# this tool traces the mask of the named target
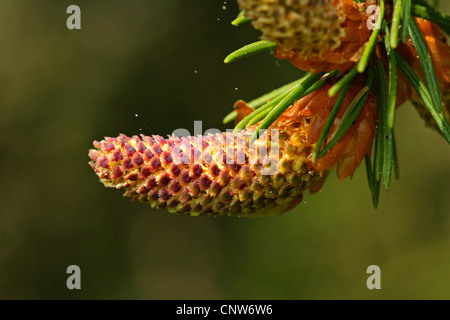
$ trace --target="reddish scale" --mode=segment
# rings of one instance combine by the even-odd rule
[[[126,135],[122,134],[117,138],[117,139],[120,144],[122,148],[126,145],[124,144],[128,144],[128,137]]]
[[[109,141],[103,141],[102,150],[102,151],[106,152],[110,152],[110,151],[114,150],[115,147],[113,143]]]
[[[173,195],[179,192],[181,189],[182,188],[178,181],[174,180],[172,181],[171,181],[168,187],[169,192]]]
[[[151,190],[148,194],[148,199],[151,201],[157,201],[159,198],[158,190]]]
[[[89,150],[89,156],[91,160],[95,162],[96,161],[98,157],[98,153],[100,153],[96,150],[93,149]]]
[[[220,168],[216,165],[218,164],[213,164],[210,168],[210,173],[214,176],[216,177],[219,176],[220,172]]]
[[[126,180],[133,181],[137,181],[138,179],[138,174],[133,172],[134,173],[130,173],[124,177]]]
[[[197,197],[199,195],[200,191],[200,187],[198,182],[197,181],[193,181],[189,186],[189,192],[192,197]]]
[[[123,166],[125,169],[129,169],[133,168],[132,160],[130,158],[126,157],[125,158],[123,161]]]
[[[222,186],[216,181],[213,181],[210,188],[210,191],[213,196],[217,196],[220,192],[222,190]]]
[[[170,171],[174,178],[179,176],[177,175],[179,175],[181,171],[180,166],[176,164],[172,164],[170,168]]]
[[[195,164],[191,166],[190,171],[190,175],[193,179],[197,179],[202,174],[203,170],[202,166],[198,164]]]
[[[158,185],[160,186],[164,186],[168,185],[171,180],[171,179],[168,173],[164,172],[160,175],[160,176],[158,180]]]
[[[189,174],[189,170],[184,168],[180,174],[180,181],[183,186],[187,186],[189,184],[192,179]]]
[[[162,201],[166,201],[170,199],[171,195],[169,193],[166,189],[160,189],[158,195],[159,195],[159,199]]]
[[[113,179],[117,179],[123,176],[124,172],[122,170],[119,166],[116,166],[113,170],[112,177]]]
[[[160,156],[162,164],[164,165],[162,166],[166,166],[173,162],[171,154],[169,152],[165,151],[163,152],[162,152],[161,156]]]
[[[123,155],[120,148],[118,148],[112,153],[111,160],[112,161],[113,161],[117,162],[123,160]]]
[[[147,149],[147,148],[144,143],[145,142],[140,141],[136,144],[138,145],[136,146],[139,153],[143,154]]]
[[[152,171],[151,172],[151,167],[148,165],[146,165],[141,168],[141,179],[145,179],[151,175]]]
[[[189,194],[189,190],[188,188],[184,188],[181,192],[180,198],[183,204],[184,203],[189,202],[192,198],[193,197]]]
[[[151,190],[157,187],[157,183],[155,178],[154,177],[150,177],[146,183],[145,182],[145,187],[150,190]]]
[[[229,182],[231,179],[231,177],[229,173],[225,171],[222,171],[219,176],[219,181],[222,186],[226,186]]]
[[[108,162],[109,162],[107,157],[105,156],[103,156],[97,159],[97,166],[101,167],[106,169],[107,168],[109,167]]]
[[[136,149],[128,143],[125,143],[123,147],[127,156],[130,157],[136,152]]]
[[[158,144],[156,144],[152,146],[152,148],[153,152],[159,156],[162,152],[163,151],[160,145]]]
[[[210,187],[211,183],[211,179],[205,174],[204,174],[200,177],[199,182],[199,184],[200,188],[204,191],[208,189]]]
[[[150,150],[146,150],[143,155],[143,157],[144,161],[148,162],[149,161],[154,157],[154,155]]]
[[[136,167],[140,167],[144,162],[143,158],[142,157],[139,153],[135,153],[133,156],[132,161],[134,166]]]
[[[161,162],[159,158],[154,157],[153,160],[152,158],[149,164],[152,170],[153,171],[154,171],[158,170],[161,166]]]

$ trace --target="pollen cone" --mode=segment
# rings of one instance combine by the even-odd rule
[[[294,1],[280,0],[238,0],[241,9],[246,17],[250,18],[254,27],[263,33],[262,38],[268,40],[273,41],[277,44],[276,57],[282,59],[288,59],[299,68],[306,71],[317,72],[330,71],[337,69],[344,71],[352,67],[360,58],[372,31],[367,27],[368,15],[366,15],[364,5],[351,0],[298,0]]]
[[[261,138],[249,148],[248,141],[254,130],[248,130],[237,134],[229,133],[195,137],[177,138],[172,136],[166,139],[158,136],[137,136],[129,137],[122,135],[116,138],[107,138],[100,142],[93,142],[96,149],[90,150],[89,155],[92,160],[90,164],[105,186],[125,190],[125,196],[148,203],[157,208],[164,208],[173,213],[196,215],[251,215],[264,208],[268,209],[283,205],[279,210],[288,210],[300,202],[302,193],[316,181],[320,179],[320,174],[307,166],[306,159],[308,149],[304,142],[304,136],[301,132],[297,133],[286,131],[276,134],[278,142],[273,141],[274,135],[266,136],[267,145]],[[257,155],[258,146],[262,155]]]
[[[303,192],[309,189],[311,193],[319,191],[328,173],[334,165],[338,163],[338,175],[340,179],[351,175],[371,147],[375,123],[370,123],[373,107],[370,103],[365,107],[347,135],[325,156],[316,163],[312,162],[311,155],[320,132],[334,103],[334,99],[324,100],[330,86],[326,86],[298,101],[285,111],[273,126],[257,140],[249,146],[249,139],[256,128],[249,128],[237,133],[226,132],[221,134],[178,138],[170,135],[167,139],[159,136],[139,136],[128,137],[124,135],[93,142],[95,149],[89,150],[90,165],[106,187],[124,190],[124,195],[149,204],[156,208],[164,208],[174,213],[196,216],[209,215],[257,216],[282,213],[291,209],[301,202]],[[358,87],[349,91],[342,107],[342,113],[338,115],[337,123],[354,95],[362,88]],[[242,102],[237,104],[246,108],[237,109],[238,113],[253,110]]]

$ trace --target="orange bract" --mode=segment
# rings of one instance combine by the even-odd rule
[[[364,156],[370,152],[376,128],[376,103],[374,95],[371,93],[364,107],[354,123],[336,145],[323,158],[319,159],[317,163],[312,164],[317,171],[322,172],[332,167],[337,163],[337,172],[340,182],[347,176],[352,176],[357,167],[359,166]],[[315,145],[320,135],[334,105],[338,97],[328,97],[328,91],[332,85],[326,85],[314,93],[298,101],[288,112],[299,121],[309,122],[308,131],[308,141],[311,145]],[[351,102],[358,93],[364,87],[355,82],[350,88],[344,100],[328,135],[328,140],[330,140],[338,126],[344,113]],[[277,123],[289,122],[288,115],[282,115]]]
[[[437,25],[427,20],[415,17],[415,20],[421,32],[430,53],[436,76],[441,93],[443,115],[450,122],[450,47],[447,43],[447,37]],[[437,129],[436,124],[420,98],[402,72],[398,69],[397,98],[397,107],[408,101],[412,102],[421,116],[425,121],[428,126]],[[418,57],[417,52],[410,38],[407,43],[399,43],[397,50],[424,82],[425,80],[421,64]],[[387,63],[386,54],[382,48],[378,45],[377,50],[377,55],[384,63],[387,70]]]
[[[376,129],[377,107],[375,97],[371,92],[361,112],[354,123],[334,147],[322,158],[316,162],[312,162],[311,154],[327,121],[331,111],[338,97],[329,97],[328,92],[332,85],[327,83],[326,85],[296,102],[283,113],[274,123],[271,128],[275,129],[286,130],[289,128],[294,130],[306,130],[305,142],[309,147],[310,151],[307,157],[309,167],[319,173],[323,173],[337,165],[337,174],[340,181],[349,176],[351,177],[356,169],[360,164],[365,155],[370,153],[371,148]],[[350,103],[361,90],[364,86],[355,81],[351,86],[343,102],[327,137],[328,142],[331,139]],[[240,118],[244,115],[248,114],[251,109],[240,102],[236,106]]]
[[[423,36],[428,48],[431,57],[438,82],[441,90],[446,91],[450,90],[450,48],[447,44],[445,35],[438,26],[429,21],[419,18],[414,18]],[[413,68],[418,75],[423,79],[424,79],[422,68],[416,51],[411,40],[406,43],[400,43],[397,50]],[[407,97],[410,99],[415,97],[411,96]]]

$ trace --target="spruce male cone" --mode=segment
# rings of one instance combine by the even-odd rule
[[[328,84],[296,102],[285,111],[266,133],[249,146],[249,139],[256,128],[252,127],[240,132],[181,138],[170,136],[166,139],[159,136],[129,136],[123,135],[94,142],[95,149],[89,150],[90,164],[104,185],[108,187],[125,190],[125,196],[150,204],[156,208],[164,208],[171,212],[195,216],[208,215],[256,216],[282,213],[291,209],[300,202],[304,191],[316,192],[320,189],[330,170],[337,164],[337,173],[340,180],[351,175],[371,148],[375,131],[376,105],[372,94],[355,122],[341,140],[320,160],[313,162],[311,154],[336,98],[328,98],[328,90],[332,86]],[[350,87],[328,137],[332,136],[348,105],[362,88],[359,83]],[[241,118],[243,112],[251,112],[251,108],[242,101],[235,106]]]
[[[264,208],[269,209],[278,206],[277,210],[287,210],[299,203],[302,193],[320,178],[320,174],[307,165],[306,158],[310,150],[304,142],[304,135],[301,131],[296,133],[287,131],[280,132],[278,142],[274,141],[273,133],[268,138],[270,147],[263,146],[261,138],[249,148],[248,141],[253,130],[247,130],[237,134],[229,133],[195,137],[179,138],[171,136],[167,139],[157,136],[148,137],[143,135],[130,137],[122,135],[116,138],[107,138],[100,142],[94,142],[95,149],[90,150],[91,165],[105,186],[125,190],[125,196],[148,203],[157,208],[165,208],[170,212],[194,215],[221,215],[225,214],[242,216],[251,215]],[[267,155],[257,155],[257,146],[261,146],[259,152]]]
[[[369,1],[365,4],[359,4],[352,0],[238,0],[241,9],[246,17],[251,19],[253,26],[263,33],[262,38],[268,40],[273,41],[277,44],[276,57],[282,59],[288,59],[296,66],[304,71],[318,72],[331,71],[338,68],[343,72],[349,69],[358,62],[372,31],[368,29],[367,24],[369,17],[365,11],[368,6],[375,1]]]

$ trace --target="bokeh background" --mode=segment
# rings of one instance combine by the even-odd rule
[[[305,197],[301,205],[282,216],[250,219],[228,217],[212,218],[195,218],[172,215],[122,197],[120,193],[103,187],[89,166],[87,154],[93,140],[120,134],[169,134],[179,127],[192,130],[195,119],[203,121],[204,130],[210,128],[227,129],[220,123],[238,98],[251,99],[302,75],[294,67],[267,54],[229,65],[222,64],[223,58],[234,49],[258,39],[259,33],[249,25],[237,28],[229,24],[238,12],[235,1],[185,0],[130,0],[126,1],[100,0],[55,1],[1,0],[0,8],[0,299],[450,299],[450,150],[446,142],[435,132],[425,127],[413,107],[408,104],[399,109],[396,127],[401,175],[388,192],[382,192],[379,209],[373,209],[363,164],[352,179],[339,184],[333,173],[319,194]],[[66,27],[66,8],[72,4],[80,5],[83,29],[70,31]],[[73,264],[80,266],[82,291],[66,289],[66,268]],[[381,268],[381,290],[368,291],[366,268],[373,263]],[[450,3],[441,1],[443,10],[450,14]]]

